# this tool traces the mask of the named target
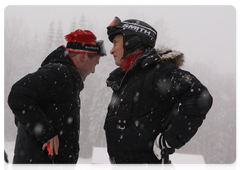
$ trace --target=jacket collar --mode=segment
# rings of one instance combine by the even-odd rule
[[[136,58],[132,65],[126,72],[121,69],[123,68],[119,67],[112,72],[110,73],[109,77],[106,82],[108,84],[106,85],[110,87],[114,90],[118,90],[121,86],[124,80],[125,79],[136,71],[137,67],[141,67],[143,68],[154,63],[155,63],[160,60],[160,56],[157,54],[155,49],[148,49],[150,50],[146,50]]]
[[[110,73],[109,77],[106,82],[108,84],[106,85],[110,87],[114,90],[118,90],[121,86],[125,78],[133,73],[136,67],[139,66],[143,68],[144,68],[147,66],[152,65],[158,63],[162,61],[170,61],[174,64],[179,67],[183,65],[184,60],[184,56],[181,52],[172,50],[170,49],[159,49],[151,48],[153,49],[148,49],[146,50],[136,58],[129,70],[125,72],[119,67],[112,72]]]
[[[45,58],[46,59],[42,62],[41,67],[42,67],[51,63],[59,63],[70,66],[70,67],[72,71],[71,75],[72,74],[75,80],[79,86],[79,90],[81,91],[84,87],[84,85],[81,76],[76,68],[76,67],[72,59],[69,55],[68,51],[67,51],[65,46],[61,46],[59,47]]]

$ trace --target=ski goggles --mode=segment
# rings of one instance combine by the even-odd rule
[[[85,44],[83,43],[73,42],[69,42],[68,41],[67,46],[67,48],[71,49],[68,51],[79,53],[83,53],[85,52],[91,54],[97,54],[101,56],[106,56],[106,51],[105,49],[103,40],[98,40],[100,41],[97,41],[96,45]]]
[[[108,27],[114,27],[118,25],[120,25],[121,21],[118,17],[115,17],[113,21],[112,21]]]
[[[136,19],[134,23],[132,23],[133,19],[132,21],[128,20],[122,22],[118,17],[115,17],[114,19],[107,28],[108,30],[108,35],[109,35],[113,33],[120,32],[126,30],[128,30],[137,33],[143,34],[148,36],[152,38],[156,37],[157,33],[156,31],[143,25],[141,25],[141,21],[137,20]]]

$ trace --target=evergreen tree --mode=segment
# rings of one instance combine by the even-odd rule
[[[80,20],[79,23],[79,28],[77,29],[82,29],[83,30],[87,29],[87,25],[86,20],[84,15],[82,15]]]
[[[95,73],[89,76],[84,83],[84,89],[81,93],[81,125],[80,123],[81,128],[80,143],[81,148],[80,157],[88,158],[92,156],[93,147],[106,147],[105,132],[103,128],[105,119],[107,112],[107,108],[112,94],[112,90],[106,86],[106,81],[108,74],[112,71],[114,67],[113,63],[110,64],[111,60],[110,60],[105,56],[100,58],[100,66],[96,67]]]
[[[70,28],[70,32],[72,32],[78,29],[77,27],[76,20],[75,16],[74,16],[71,23]]]
[[[29,55],[29,31],[24,25],[24,21],[22,18],[16,17],[7,17],[6,19],[5,17],[4,32],[4,93],[5,91],[4,96],[5,100],[4,104],[5,113],[4,111],[5,129],[5,140],[15,140],[16,132],[16,127],[14,124],[14,116],[9,107],[6,101],[11,88],[14,83],[25,74],[28,73],[29,69],[32,66],[26,65],[23,61],[27,62],[30,56]]]
[[[157,30],[158,34],[157,42],[156,43],[156,47],[159,48],[169,48],[173,49],[177,48],[178,44],[179,44],[178,41],[171,36],[171,31],[170,33],[169,28],[166,21],[162,18],[161,18],[157,20],[155,24],[153,24],[153,27]]]
[[[45,55],[46,56],[52,51],[55,49],[54,42],[55,33],[54,26],[54,21],[52,21],[49,26],[49,28],[46,39]]]
[[[39,39],[39,36],[37,32],[36,32],[34,36],[30,39],[30,42],[33,42],[30,47],[31,51],[30,49],[31,60],[29,60],[29,65],[32,65],[32,71],[34,71],[39,68],[41,64],[46,56],[44,55],[45,51],[45,46],[42,44],[44,44],[42,40],[43,39]]]
[[[56,48],[57,47],[61,45],[64,45],[65,44],[63,32],[61,19],[58,24],[57,33],[56,32],[55,43]]]

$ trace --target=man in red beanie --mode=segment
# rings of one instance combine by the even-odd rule
[[[0,132],[0,170],[7,170],[8,168],[8,158],[7,154],[3,148],[1,147],[2,139],[2,135]]]
[[[50,54],[47,57],[42,63],[40,68],[35,72],[27,75],[13,85],[8,98],[8,103],[15,116],[15,122],[18,128],[18,132],[16,140],[13,163],[16,164],[39,163],[77,163],[79,152],[80,113],[80,92],[84,87],[83,82],[89,74],[95,72],[95,66],[99,63],[100,57],[106,55],[104,50],[103,41],[97,41],[95,36],[91,31],[79,29],[65,36],[67,42],[67,46],[62,45]]]

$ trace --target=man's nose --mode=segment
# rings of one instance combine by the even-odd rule
[[[114,51],[114,47],[113,47],[110,52],[110,54],[112,54],[113,56]]]
[[[91,73],[94,74],[95,72],[95,67],[93,68]]]

